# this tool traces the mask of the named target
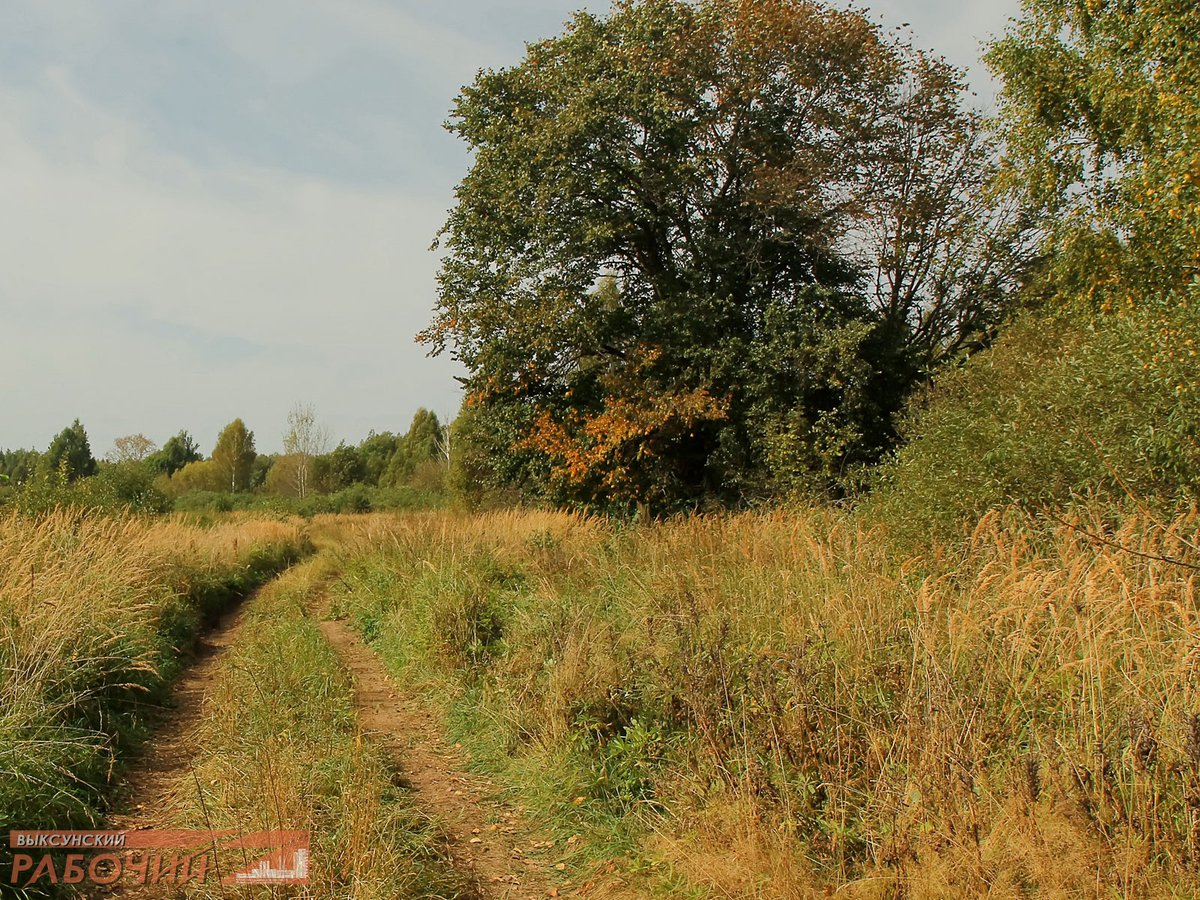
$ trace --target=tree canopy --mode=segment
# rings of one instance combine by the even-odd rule
[[[220,482],[232,492],[249,489],[252,469],[256,456],[253,432],[248,430],[241,419],[237,418],[224,428],[219,436],[211,457],[211,461],[216,471],[220,473]]]
[[[891,40],[861,14],[802,0],[619,1],[608,18],[579,13],[562,36],[532,45],[520,65],[482,74],[460,95],[449,126],[474,152],[441,238],[445,249],[437,316],[423,336],[435,353],[449,349],[467,366],[473,429],[507,434],[497,466],[562,498],[676,506],[706,497],[743,498],[789,478],[829,487],[891,446],[893,415],[930,367],[988,336],[1021,269],[1014,259],[1021,217],[983,203],[974,189],[986,179],[990,149],[977,119],[961,108],[962,79],[944,63]]]
[[[1002,80],[1001,117],[1009,150],[1008,185],[1041,211],[1048,239],[1045,256],[1052,261],[1050,291],[1060,296],[1082,297],[1107,310],[1143,297],[1178,295],[1200,270],[1200,44],[1200,6],[1190,0],[1023,0],[1024,15],[988,52],[987,61]]]
[[[157,445],[142,433],[136,433],[115,438],[113,449],[106,455],[106,460],[111,463],[143,462],[153,455],[158,449]]]
[[[400,438],[390,462],[384,479],[388,484],[396,485],[404,483],[410,479],[420,465],[436,458],[438,454],[443,430],[436,413],[422,407],[416,411],[406,434]]]
[[[285,454],[292,458],[290,469],[296,494],[301,500],[309,493],[314,459],[327,451],[330,440],[329,430],[318,422],[315,409],[311,404],[296,404],[289,412],[283,442]]]
[[[172,475],[190,463],[204,459],[198,444],[187,430],[181,430],[179,433],[169,438],[159,450],[151,454],[147,459],[148,464],[158,471],[168,476]]]
[[[79,478],[95,475],[97,471],[97,462],[93,456],[86,430],[78,419],[55,436],[46,452],[41,458],[40,465],[46,473],[63,473],[69,482]]]
[[[41,454],[35,450],[15,449],[16,450],[0,451],[0,480],[13,484],[18,484],[22,483],[37,473]]]

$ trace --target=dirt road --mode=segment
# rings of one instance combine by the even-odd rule
[[[496,788],[486,780],[468,772],[462,753],[442,739],[437,721],[417,701],[401,697],[377,656],[362,645],[356,633],[340,622],[322,621],[320,627],[346,667],[353,673],[359,719],[368,736],[387,749],[419,807],[434,817],[444,833],[448,857],[478,897],[504,899],[558,896],[571,888],[551,876],[556,864],[551,842],[523,840],[518,813],[495,800]]]
[[[173,687],[170,704],[154,711],[150,717],[152,736],[133,759],[115,794],[107,826],[115,830],[135,830],[170,827],[169,799],[175,791],[186,789],[197,752],[192,733],[203,715],[204,701],[218,675],[223,654],[235,643],[244,621],[245,603],[226,612],[213,627],[199,638],[192,662]],[[161,886],[139,886],[119,882],[110,888],[96,890],[98,897],[173,897],[174,891]]]
[[[344,623],[321,620],[321,605],[315,597],[308,609],[341,662],[354,677],[356,710],[365,738],[385,749],[395,766],[396,783],[410,789],[415,806],[436,826],[447,865],[453,868],[453,882],[463,886],[462,897],[483,900],[510,900],[589,893],[594,884],[572,885],[560,857],[570,848],[535,838],[523,825],[520,813],[499,799],[494,785],[469,771],[462,750],[447,743],[433,714],[415,698],[403,696],[378,659]],[[194,735],[205,714],[205,701],[220,675],[224,653],[237,642],[245,617],[245,606],[230,611],[200,640],[194,660],[176,684],[169,704],[151,716],[152,735],[133,760],[115,795],[109,827],[126,830],[176,827],[170,800],[177,792],[183,802],[192,800],[192,773],[199,751]],[[178,895],[176,887],[121,884],[94,893],[106,897],[168,897]]]

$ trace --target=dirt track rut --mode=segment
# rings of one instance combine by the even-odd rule
[[[352,673],[355,684],[355,705],[364,734],[389,752],[401,783],[411,790],[416,805],[438,825],[448,860],[469,895],[484,900],[555,897],[588,892],[593,885],[574,885],[556,870],[558,853],[551,842],[536,840],[522,827],[520,813],[497,800],[494,784],[468,771],[464,753],[444,740],[436,717],[416,699],[402,695],[376,655],[363,645],[358,635],[340,621],[322,621],[315,604],[309,610],[344,666]],[[172,827],[167,799],[187,782],[199,749],[192,742],[203,713],[204,703],[218,677],[224,653],[235,643],[244,623],[244,604],[225,614],[199,641],[194,659],[175,684],[170,703],[151,715],[152,736],[132,761],[115,796],[108,827],[123,830]],[[121,882],[96,895],[106,897],[167,897],[177,892],[164,886],[140,886]]]
[[[221,617],[213,628],[200,636],[192,662],[173,687],[170,704],[155,711],[150,718],[152,736],[132,761],[112,804],[108,827],[118,831],[170,826],[164,801],[189,776],[198,751],[193,742],[194,727],[201,719],[205,699],[218,675],[222,656],[236,640],[244,621],[245,604],[239,604]],[[97,894],[106,897],[170,897],[174,891],[163,887],[139,886],[121,882]]]
[[[322,621],[321,629],[355,681],[355,700],[361,724],[370,738],[386,748],[420,808],[435,817],[444,834],[449,859],[478,897],[500,900],[566,895],[571,885],[560,885],[549,874],[556,864],[548,842],[533,841],[522,846],[518,814],[494,800],[495,788],[488,780],[468,772],[463,754],[442,739],[438,722],[418,701],[401,696],[377,656],[362,644],[357,634],[338,621]]]

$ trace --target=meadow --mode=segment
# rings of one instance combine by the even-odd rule
[[[315,874],[307,897],[470,897],[473,889],[448,854],[435,810],[420,807],[377,735],[364,734],[353,699],[353,680],[321,634],[321,618],[340,618],[355,628],[393,674],[396,690],[434,709],[447,734],[563,854],[561,877],[579,886],[619,866],[622,891],[599,896],[759,897],[1182,896],[1196,891],[1200,766],[1198,569],[1200,516],[1191,509],[1166,520],[1144,508],[1107,504],[1047,517],[1009,508],[984,515],[969,534],[915,551],[881,518],[819,506],[641,522],[543,510],[318,516],[303,525],[230,516],[211,521],[102,516],[62,510],[34,521],[12,516],[3,522],[3,811],[6,824],[101,825],[109,795],[200,635],[220,612],[289,566],[253,597],[185,742],[195,750],[185,775],[156,802],[173,826],[243,830],[311,828]],[[216,886],[192,885],[193,896],[218,896]]]
[[[824,509],[688,518],[638,526],[548,511],[409,515],[384,542],[353,548],[334,589],[334,609],[352,619],[404,683],[440,699],[452,734],[560,835],[585,832],[574,865],[583,873],[600,860],[622,855],[647,873],[647,891],[723,897],[894,896],[1181,896],[1200,889],[1195,867],[1200,803],[1200,720],[1195,713],[1200,640],[1195,578],[1200,522],[1194,510],[1164,522],[1132,507],[1119,517],[1082,508],[1058,522],[1013,511],[987,514],[963,541],[932,546],[919,556],[896,548],[883,525]]]

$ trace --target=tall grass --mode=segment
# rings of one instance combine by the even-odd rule
[[[98,822],[100,795],[113,776],[122,744],[138,732],[145,703],[156,701],[187,653],[203,620],[302,554],[307,541],[296,526],[278,522],[231,521],[206,529],[176,521],[104,516],[60,509],[36,519],[13,514],[0,518],[0,792],[0,831],[15,828],[64,827]]]
[[[1109,510],[1049,524],[1012,511],[986,515],[967,540],[906,557],[881,529],[830,511],[699,518],[635,527],[548,513],[420,517],[397,529],[384,550],[365,548],[341,580],[336,601],[404,678],[439,692],[473,748],[551,821],[598,835],[621,829],[640,853],[722,897],[806,897],[837,888],[843,896],[1189,895],[1199,889],[1200,785],[1200,619],[1196,591],[1200,523],[1194,511],[1162,524],[1133,509],[1117,516]]]

